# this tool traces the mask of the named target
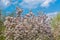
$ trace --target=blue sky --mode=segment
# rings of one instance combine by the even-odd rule
[[[38,11],[42,11],[49,14],[52,13],[50,14],[56,13],[60,11],[60,0],[0,0],[0,8],[4,10],[2,11],[8,12],[6,13],[11,12],[16,10],[16,6],[17,6],[23,9],[23,13],[25,14],[29,12],[29,10],[33,10],[31,11],[36,14]]]

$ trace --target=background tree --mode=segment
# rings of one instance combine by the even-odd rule
[[[52,25],[52,30],[53,28],[52,32],[53,30],[53,34],[55,38],[55,40],[60,40],[60,13],[59,13],[54,17],[53,17],[51,25]]]
[[[0,40],[5,40],[4,33],[3,34],[5,27],[3,23],[2,11],[0,8]]]

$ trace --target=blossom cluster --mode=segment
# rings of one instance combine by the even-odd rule
[[[53,40],[53,36],[51,32],[51,27],[50,26],[49,19],[46,19],[49,17],[45,15],[35,16],[33,15],[31,11],[30,13],[23,17],[19,16],[21,17],[17,16],[19,17],[8,17],[10,16],[6,17],[6,19],[4,23],[5,27],[6,25],[5,33],[6,39],[4,40]]]

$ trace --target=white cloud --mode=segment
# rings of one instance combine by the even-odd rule
[[[23,0],[22,4],[21,2],[20,5],[20,6],[28,8],[36,8],[39,3],[40,5],[41,1],[42,0]]]
[[[8,6],[10,3],[10,1],[8,0],[1,0],[2,4],[6,6]]]
[[[51,17],[49,18],[56,16],[58,12],[50,12],[52,13],[48,13],[47,16]]]
[[[43,7],[47,7],[51,4],[50,3],[57,1],[55,0],[46,0],[40,5]]]
[[[35,8],[39,7],[37,6],[43,7],[47,7],[51,4],[49,3],[55,2],[55,0],[23,0],[22,2],[18,3],[18,0],[13,3],[9,2],[12,0],[1,0],[2,3],[6,6],[11,5],[9,4],[14,4],[14,5],[18,4],[20,6],[24,8],[32,8],[30,9]]]
[[[47,7],[51,4],[49,3],[55,2],[55,0],[23,0],[22,4],[21,2],[20,5],[20,6],[28,8],[35,8],[39,5],[42,7]]]

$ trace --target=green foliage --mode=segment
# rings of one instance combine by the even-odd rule
[[[60,13],[58,13],[52,20],[52,21],[51,25],[53,30],[52,31],[55,38],[55,40],[60,40]]]
[[[0,35],[0,40],[5,40],[5,37],[2,35]]]
[[[2,21],[0,21],[0,32],[4,31],[5,27],[6,26],[4,26]]]
[[[4,34],[5,26],[4,26],[2,21],[0,19],[0,40],[5,40]]]
[[[59,27],[57,26],[60,25],[60,13],[58,13],[54,18],[53,16],[52,23],[51,24],[53,28]]]

